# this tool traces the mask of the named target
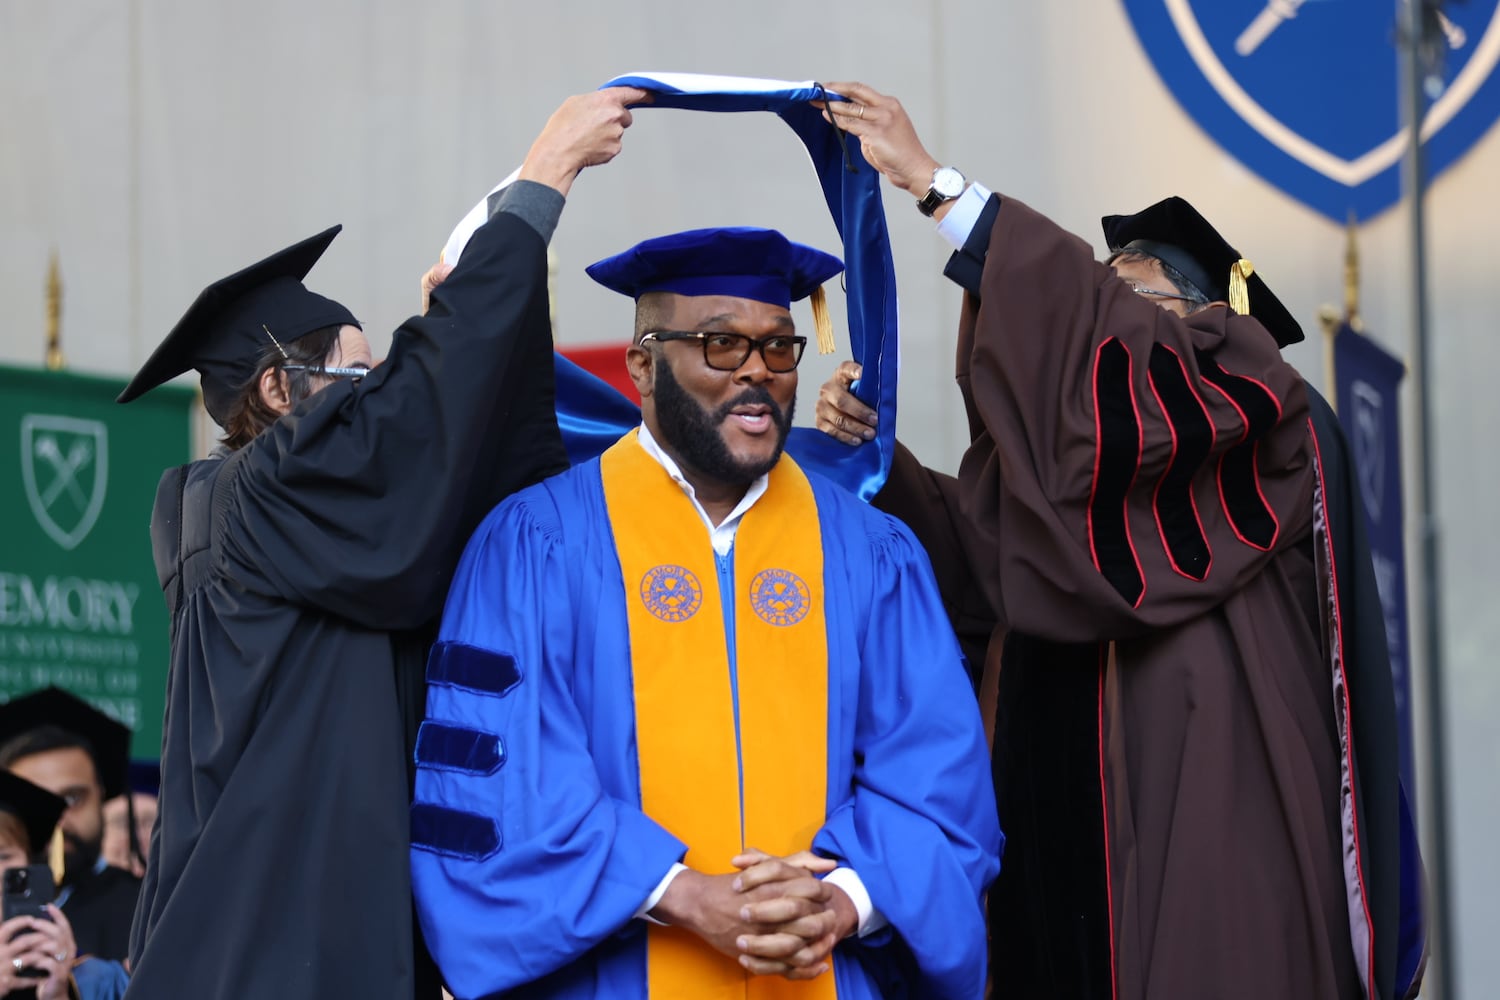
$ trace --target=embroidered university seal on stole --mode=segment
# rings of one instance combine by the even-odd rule
[[[646,608],[655,616],[663,621],[678,622],[684,621],[695,615],[702,603],[702,587],[694,574],[684,567],[666,564],[651,568],[642,578],[640,588],[641,599]]]
[[[764,570],[755,576],[750,585],[750,602],[756,614],[764,621],[771,625],[783,627],[795,625],[804,618],[810,607],[810,593],[804,581],[794,573],[780,569],[772,568]]]

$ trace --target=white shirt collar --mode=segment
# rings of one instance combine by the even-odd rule
[[[709,532],[711,542],[716,553],[722,557],[731,550],[739,521],[765,492],[768,486],[768,474],[759,477],[751,483],[743,497],[726,518],[719,525],[715,526],[696,496],[694,487],[682,475],[680,468],[671,456],[665,452],[644,424],[639,427],[638,442],[647,454],[657,461],[690,500]]]

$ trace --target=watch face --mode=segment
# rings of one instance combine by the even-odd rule
[[[932,189],[938,193],[944,200],[956,198],[963,193],[965,182],[964,176],[957,170],[951,167],[943,167],[934,172],[932,184]]]

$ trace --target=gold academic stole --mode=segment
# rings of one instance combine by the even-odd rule
[[[823,551],[815,498],[805,474],[785,455],[771,471],[767,491],[741,519],[733,550],[733,612],[737,676],[731,681],[720,580],[707,530],[691,501],[631,432],[605,452],[601,460],[604,490],[626,593],[643,811],[690,847],[684,863],[710,875],[734,870],[729,859],[751,846],[780,857],[807,848],[826,817],[828,678]],[[652,1000],[820,1000],[837,996],[832,972],[803,983],[752,975],[687,930],[652,925],[648,931],[648,992]]]

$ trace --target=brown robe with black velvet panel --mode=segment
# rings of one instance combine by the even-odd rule
[[[1306,387],[1258,321],[1212,307],[1183,320],[1133,292],[1085,244],[1017,201],[995,199],[948,273],[968,289],[959,336],[957,377],[968,408],[972,441],[956,480],[924,470],[904,448],[876,505],[906,518],[930,550],[952,612],[972,625],[975,585],[998,622],[990,656],[1004,643],[994,741],[995,774],[1006,846],[1000,879],[991,891],[992,978],[999,998],[1361,997],[1375,960],[1358,844],[1360,811],[1348,791],[1355,767],[1341,659],[1330,654],[1331,548],[1314,523],[1323,494]]]

